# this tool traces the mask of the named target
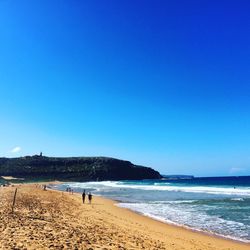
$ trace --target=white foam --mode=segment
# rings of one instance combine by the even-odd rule
[[[138,203],[121,203],[117,205],[121,207],[127,208],[140,213],[144,215],[166,223],[172,224],[193,229],[194,230],[201,231],[213,234],[240,241],[249,243],[250,240],[245,239],[250,236],[247,232],[250,228],[249,229],[242,223],[234,221],[226,220],[217,216],[208,215],[203,211],[198,211],[197,208],[199,207],[189,206],[190,207],[179,206],[176,204],[166,204]]]
[[[156,204],[181,204],[190,203],[197,202],[197,200],[169,200],[171,201],[167,200],[163,200],[165,201],[154,201],[149,203]]]
[[[242,188],[220,187],[196,186],[173,186],[166,183],[166,185],[144,185],[126,184],[121,182],[115,181],[104,181],[100,182],[94,182],[78,183],[74,183],[70,184],[71,187],[80,188],[96,188],[101,186],[104,187],[120,188],[146,190],[151,191],[149,190],[155,191],[157,190],[160,191],[185,192],[197,193],[218,194],[229,195],[246,196],[250,196],[250,189],[248,188]]]
[[[222,204],[213,206],[209,203],[197,202],[197,195],[191,194],[193,193],[229,195],[232,195],[229,200],[237,202],[244,202],[244,198],[250,196],[250,189],[248,188],[215,187],[207,186],[176,186],[172,184],[165,183],[161,185],[155,185],[152,183],[151,185],[121,182],[117,181],[104,181],[100,182],[68,183],[64,184],[73,188],[74,189],[91,189],[97,191],[102,191],[98,194],[107,194],[107,197],[117,197],[116,194],[124,194],[120,200],[129,200],[129,202],[139,200],[144,201],[141,203],[122,203],[118,205],[127,208],[161,221],[198,230],[220,235],[229,238],[246,242],[250,242],[250,226],[246,217],[247,223],[245,224],[235,221],[233,215],[231,221],[223,217],[223,213],[220,211],[215,215],[211,215],[211,208],[220,209],[224,204],[224,200]],[[147,194],[146,198],[151,200],[147,201],[143,198],[144,193],[139,190],[151,190],[152,192],[146,192]],[[183,199],[184,200],[163,200],[167,197]],[[192,193],[184,195],[180,193],[173,193],[174,192],[187,192]],[[170,196],[169,196],[163,191],[172,192]],[[162,191],[164,192],[153,192],[154,191]],[[150,195],[154,196],[152,200]],[[199,195],[198,197],[203,197],[203,195]],[[225,199],[223,195],[221,199]]]

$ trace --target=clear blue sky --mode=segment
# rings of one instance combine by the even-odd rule
[[[250,175],[250,1],[207,1],[115,1],[58,1],[27,1],[1,0],[0,5],[0,156],[14,157],[35,154],[41,151],[50,156],[110,156],[129,160],[134,163],[152,167],[166,174],[193,174],[197,176],[238,175]]]

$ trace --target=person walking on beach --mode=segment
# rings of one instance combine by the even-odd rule
[[[88,196],[89,204],[91,204],[92,198],[92,194],[89,192]]]
[[[85,189],[82,194],[82,199],[83,205],[85,202],[85,198],[86,196]]]

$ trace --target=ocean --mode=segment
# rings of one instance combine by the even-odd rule
[[[246,177],[220,177],[198,178],[187,180],[154,180],[132,181],[114,181],[92,182],[79,183],[79,182],[60,184],[53,187],[59,190],[65,190],[67,186],[73,188],[75,192],[90,191],[95,195],[100,195],[118,201],[118,206],[130,209],[142,214],[164,222],[218,235],[236,240],[250,243],[250,176]]]
[[[0,185],[2,185],[6,183],[6,181],[0,177]]]

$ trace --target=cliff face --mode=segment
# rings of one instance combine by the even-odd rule
[[[0,158],[0,176],[9,175],[14,177],[35,178],[47,178],[61,180],[89,181],[92,180],[128,180],[151,179],[158,179],[162,177],[158,172],[150,168],[141,166],[134,165],[130,162],[106,157],[73,157],[67,158],[36,156],[25,156],[27,157],[13,158]]]

